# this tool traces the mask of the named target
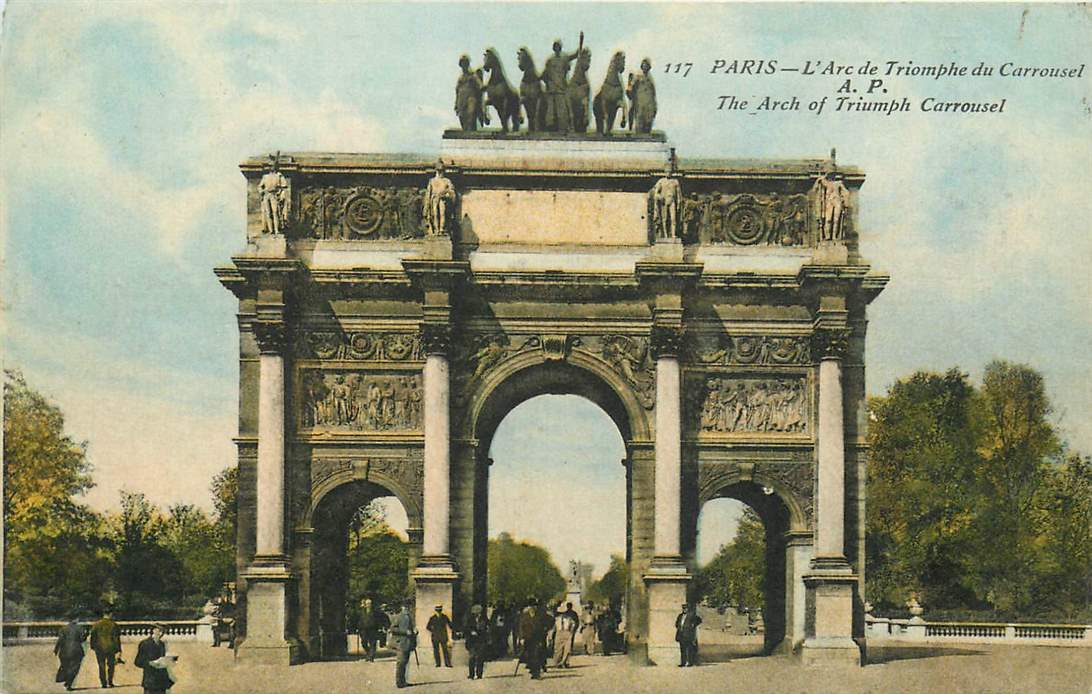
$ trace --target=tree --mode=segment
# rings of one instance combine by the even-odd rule
[[[736,536],[733,541],[721,547],[717,554],[698,574],[696,590],[708,605],[720,609],[731,607],[761,609],[764,605],[763,589],[766,563],[765,548],[765,531],[761,519],[751,508],[747,506],[740,521]]]
[[[86,442],[77,442],[65,433],[64,417],[59,408],[28,385],[19,371],[5,371],[4,392],[4,491],[4,591],[7,614],[22,613],[28,617],[58,617],[75,608],[94,609],[98,604],[110,570],[109,547],[100,534],[102,518],[75,500],[93,486]]]
[[[371,598],[376,605],[394,606],[407,595],[408,548],[398,533],[388,525],[383,507],[374,500],[361,508],[350,519],[348,549],[349,585],[347,596],[347,614],[355,615],[363,598]]]
[[[886,397],[872,399],[868,405],[871,416],[867,519],[868,598],[880,607],[901,608],[911,591],[927,594],[934,607],[966,605],[976,600],[966,580],[975,545],[973,525],[982,496],[974,475],[981,461],[977,449],[979,423],[974,411],[974,390],[966,375],[953,368],[944,375],[920,372],[893,384]]]
[[[125,617],[138,618],[172,616],[179,611],[184,599],[183,567],[180,561],[163,543],[167,522],[162,512],[147,500],[144,494],[124,491],[120,493],[121,512],[111,518],[117,551],[116,589],[120,596],[119,612]]]
[[[238,467],[230,466],[214,476],[210,486],[212,495],[216,525],[219,531],[221,543],[234,549],[236,543],[238,480]]]
[[[198,607],[221,592],[222,584],[233,577],[233,556],[224,550],[220,540],[220,530],[205,512],[189,504],[177,504],[169,508],[164,524],[161,540],[162,544],[180,563],[182,572],[180,578],[183,602],[187,606]]]
[[[588,594],[589,599],[597,604],[607,604],[614,605],[621,604],[625,597],[628,574],[628,564],[621,555],[612,555],[609,568],[600,579],[591,584]]]
[[[489,540],[487,554],[488,578],[488,598],[490,602],[519,603],[532,596],[544,602],[562,597],[566,589],[566,582],[546,549],[530,543],[516,541],[507,533],[502,533],[495,539]]]

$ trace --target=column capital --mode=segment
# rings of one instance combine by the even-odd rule
[[[675,325],[654,324],[651,329],[650,340],[650,347],[653,357],[657,359],[664,357],[678,357],[682,349],[684,334],[683,327]]]
[[[251,328],[262,354],[283,354],[288,343],[288,333],[286,325],[283,321],[275,320],[260,319],[252,321]]]
[[[447,356],[451,346],[452,338],[451,326],[446,323],[426,322],[421,324],[420,329],[422,347],[427,355],[434,355]]]
[[[814,330],[811,341],[812,353],[813,357],[819,360],[830,359],[842,360],[848,352],[849,339],[852,331],[847,327],[822,327]]]

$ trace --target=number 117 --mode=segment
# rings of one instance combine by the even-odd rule
[[[665,73],[672,73],[677,74],[681,73],[683,77],[688,76],[693,66],[693,62],[687,62],[685,63],[666,63],[665,68]]]

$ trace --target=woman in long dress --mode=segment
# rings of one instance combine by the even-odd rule
[[[86,632],[73,615],[67,625],[63,627],[55,643],[54,652],[60,660],[60,664],[55,681],[64,683],[66,690],[72,691],[74,681],[78,674],[85,654],[83,643],[87,636]]]

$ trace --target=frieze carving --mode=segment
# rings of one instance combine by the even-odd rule
[[[838,359],[843,359],[848,351],[849,341],[851,331],[847,328],[822,328],[815,331],[812,336],[812,351],[817,359],[829,358]]]
[[[650,352],[650,341],[649,337],[616,334],[582,338],[581,348],[601,358],[631,386],[638,400],[645,409],[652,409],[655,405],[655,364]]]
[[[453,369],[454,391],[457,402],[462,402],[476,383],[491,369],[513,356],[527,350],[543,347],[543,340],[552,340],[554,336],[540,337],[533,335],[510,335],[500,332],[485,334],[472,334],[462,333],[453,348],[453,357],[457,367]]]
[[[689,355],[692,362],[705,365],[806,365],[811,363],[811,344],[809,338],[805,336],[727,335],[694,336],[689,345]]]
[[[304,357],[312,357],[325,360],[353,360],[383,362],[396,362],[419,361],[424,358],[420,335],[415,333],[356,331],[346,333],[334,330],[320,330],[318,331],[301,331],[297,336],[297,355]]]
[[[758,485],[775,484],[782,494],[789,494],[802,512],[804,522],[810,529],[814,520],[814,465],[810,463],[750,463],[724,462],[722,463],[704,463],[699,466],[698,475],[699,495],[702,501],[707,501],[717,496],[728,485],[743,481],[751,481]]]
[[[301,234],[308,237],[333,240],[355,240],[411,239],[424,237],[424,190],[414,187],[380,187],[363,185],[351,187],[306,188],[300,194],[300,218]]]
[[[706,433],[804,433],[808,431],[808,400],[804,380],[800,378],[785,379],[759,378],[707,377],[704,383],[701,396],[700,429]]]
[[[312,492],[329,479],[340,475],[351,474],[354,478],[369,481],[380,478],[379,484],[389,481],[398,485],[401,491],[409,496],[411,502],[420,505],[423,495],[423,462],[416,458],[368,458],[370,459],[317,457],[311,460],[311,486]]]
[[[761,194],[731,194],[716,191],[709,193],[690,193],[683,200],[681,207],[684,239],[707,244],[802,246],[808,244],[809,201],[805,194],[782,195],[777,193]]]
[[[416,431],[422,427],[422,380],[420,374],[393,374],[357,371],[308,369],[301,372],[303,398],[301,421],[302,427],[338,431]]]

